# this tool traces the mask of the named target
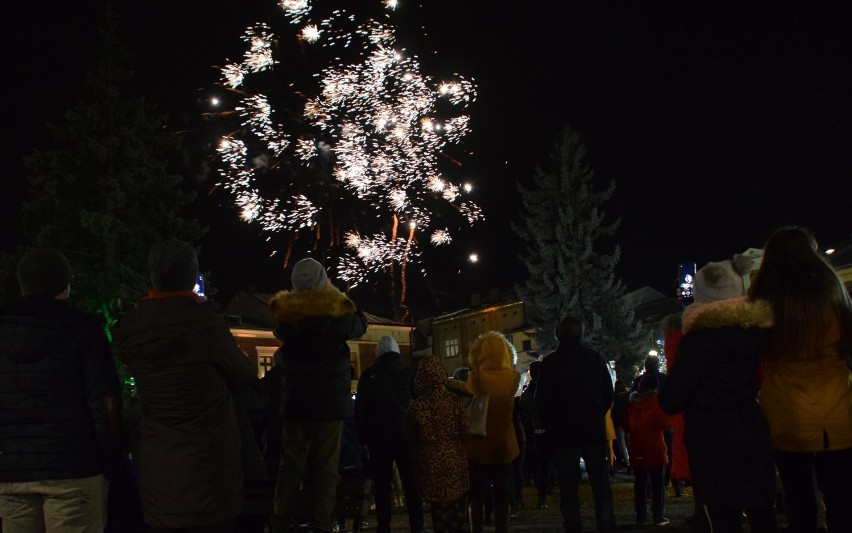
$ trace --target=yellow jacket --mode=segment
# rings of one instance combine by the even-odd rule
[[[520,454],[513,422],[514,396],[520,382],[520,374],[513,369],[513,353],[505,338],[497,332],[489,332],[482,335],[471,348],[470,361],[471,372],[466,384],[466,389],[470,394],[489,395],[489,401],[485,437],[467,441],[466,447],[469,460],[484,464],[509,464]]]
[[[839,322],[835,321],[823,344],[809,357],[797,360],[766,361],[764,378],[760,394],[760,405],[769,423],[775,448],[783,451],[812,453],[828,450],[840,450],[852,448],[852,374],[846,364],[838,355],[838,343],[840,336]]]

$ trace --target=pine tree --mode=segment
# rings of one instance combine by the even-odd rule
[[[620,249],[616,244],[610,253],[602,253],[603,240],[614,235],[620,221],[607,222],[603,205],[614,193],[614,183],[610,182],[604,190],[594,190],[594,174],[586,159],[586,150],[578,132],[566,127],[559,136],[548,168],[537,168],[533,178],[533,188],[518,186],[523,206],[522,224],[513,224],[513,228],[526,246],[521,259],[530,274],[524,285],[517,288],[519,294],[531,309],[531,321],[538,329],[539,344],[546,345],[552,343],[554,330],[560,319],[568,314],[578,314],[586,320],[586,340],[610,359],[618,359],[636,349],[635,343],[642,339],[641,328],[624,299],[624,285],[615,277],[614,269],[620,257]]]
[[[25,160],[29,175],[30,199],[23,205],[23,230],[29,246],[50,246],[59,249],[69,258],[75,271],[71,299],[78,305],[103,316],[111,326],[122,302],[132,302],[144,295],[149,285],[147,254],[151,245],[165,238],[176,237],[193,242],[203,234],[198,222],[181,219],[180,210],[192,197],[180,189],[181,177],[170,173],[167,168],[169,160],[179,149],[179,138],[164,128],[164,118],[158,114],[155,106],[143,99],[125,95],[122,90],[131,74],[121,67],[123,53],[113,29],[113,23],[109,14],[102,30],[103,44],[94,68],[88,75],[79,101],[66,114],[62,123],[52,127],[53,146],[32,152]],[[6,277],[13,273],[16,257],[4,257]]]

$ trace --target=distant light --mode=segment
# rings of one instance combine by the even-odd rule
[[[835,253],[836,250],[832,248],[828,248],[830,249],[825,250],[825,254],[827,255],[831,255],[831,254]]]
[[[464,190],[469,193],[470,192],[471,192],[473,188],[472,184],[468,183],[465,183],[463,186]]]
[[[385,4],[387,8],[392,9],[392,10],[397,8],[398,6],[398,1],[396,0],[386,0]]]
[[[648,353],[649,356],[657,356],[658,354],[657,350],[650,350]]]
[[[469,255],[469,261],[472,263],[477,263],[479,259],[477,254],[473,253]]]
[[[409,222],[409,227],[412,228],[416,228],[417,224],[416,221],[413,220]]]
[[[210,104],[215,107],[218,107],[220,103],[220,102],[219,98],[215,96],[210,99]]]

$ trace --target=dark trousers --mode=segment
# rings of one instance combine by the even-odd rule
[[[750,533],[778,533],[775,510],[771,507],[747,509],[722,508],[705,506],[704,510],[710,525],[710,531],[724,533],[738,533],[742,532],[743,512],[747,515]]]
[[[652,511],[654,522],[661,520],[664,515],[666,489],[664,484],[665,466],[651,468],[634,468],[634,506],[637,522],[646,522],[647,516],[648,484],[651,487]]]
[[[584,459],[590,485],[594,494],[597,529],[600,533],[613,531],[614,527],[613,501],[609,479],[609,460],[607,443],[579,448],[571,448],[557,447],[554,455],[560,486],[560,505],[566,533],[577,533],[582,531],[582,526],[578,493],[581,476],[579,461],[581,457]]]
[[[813,484],[813,477],[815,473],[817,486],[823,494],[826,510],[826,525],[829,531],[852,532],[852,456],[852,449],[814,453],[798,453],[775,450],[775,459],[784,492],[787,515],[790,533],[808,533],[817,531],[817,504]]]
[[[393,463],[396,463],[405,496],[410,528],[413,533],[420,533],[423,529],[424,519],[421,499],[418,488],[414,464],[414,449],[410,444],[402,443],[369,443],[369,473],[374,483],[374,493],[376,509],[377,533],[389,533],[391,524]]]
[[[538,452],[535,477],[538,496],[538,504],[541,505],[545,503],[550,489],[550,474],[555,452],[555,447],[551,439],[545,433],[538,433],[534,436]]]
[[[509,524],[508,481],[510,473],[510,465],[487,465],[469,461],[470,485],[469,496],[471,521],[473,533],[483,533],[483,518],[486,490],[489,484],[493,485],[494,513],[494,522],[496,533],[507,533]]]
[[[526,452],[526,441],[519,441],[519,446],[520,452],[517,458],[511,463],[511,467],[509,485],[509,497],[510,507],[513,511],[518,510],[523,502],[523,488],[524,482],[523,478],[524,460]]]

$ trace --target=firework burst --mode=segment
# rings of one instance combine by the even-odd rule
[[[460,227],[482,218],[480,207],[464,197],[471,189],[441,174],[442,154],[467,134],[470,120],[464,112],[476,98],[474,82],[459,75],[439,82],[423,73],[419,59],[397,44],[395,26],[370,18],[361,21],[352,13],[338,8],[325,16],[316,15],[315,0],[280,0],[279,8],[301,52],[294,58],[278,52],[278,39],[268,24],[257,23],[242,35],[247,47],[241,61],[229,63],[221,69],[222,83],[238,96],[238,104],[223,114],[240,117],[240,127],[221,140],[218,150],[221,161],[222,186],[231,193],[243,219],[259,225],[264,231],[283,234],[290,243],[301,236],[311,236],[313,248],[336,260],[336,275],[353,286],[374,273],[391,271],[404,278],[406,268],[420,262],[420,242],[436,247],[453,241],[446,219],[454,212]],[[296,67],[311,52],[326,58],[325,65],[313,74],[313,83],[304,90],[278,76],[264,92],[254,80]],[[299,106],[276,111],[274,91],[300,95]],[[396,0],[380,2],[390,17],[398,7]]]

